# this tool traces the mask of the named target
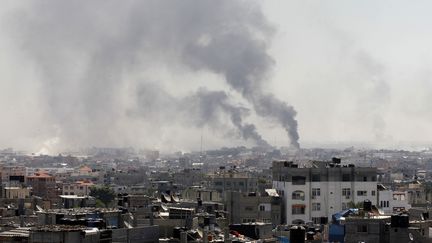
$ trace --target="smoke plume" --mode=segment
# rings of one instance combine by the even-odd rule
[[[60,141],[76,146],[82,144],[96,145],[102,141],[108,142],[118,141],[125,129],[137,120],[158,121],[160,126],[179,121],[187,126],[187,121],[198,127],[207,126],[218,127],[223,126],[226,117],[243,139],[253,141],[258,146],[270,146],[258,132],[254,124],[244,121],[250,112],[278,123],[285,129],[293,147],[299,148],[296,115],[295,109],[268,92],[266,86],[275,61],[266,53],[274,29],[263,15],[259,7],[250,2],[229,0],[218,1],[204,0],[165,1],[153,0],[138,1],[132,0],[122,1],[98,0],[89,2],[84,0],[72,1],[42,0],[22,7],[8,17],[7,27],[11,37],[37,68],[47,114],[59,131]],[[171,81],[164,78],[159,79],[167,85],[156,85],[147,81],[158,74],[153,68],[163,66],[172,73],[197,73],[208,72],[224,77],[226,89],[216,90],[198,88],[183,95],[175,94],[175,90],[188,84],[178,80]],[[240,94],[246,105],[236,102],[236,93]],[[206,87],[208,83],[204,80],[198,85]]]

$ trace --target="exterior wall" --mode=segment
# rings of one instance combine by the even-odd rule
[[[378,201],[377,206],[381,208],[385,213],[390,214],[396,211],[399,209],[407,210],[411,208],[411,206],[408,202],[408,193],[406,192],[395,192],[391,190],[386,190],[384,191],[379,191]]]
[[[218,202],[222,201],[221,193],[215,190],[209,190],[200,188],[196,188],[192,187],[185,189],[182,193],[182,198],[195,201],[197,198],[201,198],[202,201],[209,201]]]
[[[313,168],[303,168],[293,167],[285,162],[273,162],[273,186],[284,199],[285,211],[287,223],[291,223],[298,220],[305,221],[315,221],[317,224],[319,219],[324,217],[330,220],[332,215],[345,209],[350,202],[358,203],[369,199],[373,204],[377,204],[377,195],[376,168],[335,167]],[[293,192],[304,192],[304,198],[297,199],[293,198]],[[343,195],[343,189],[349,189],[349,195]],[[365,195],[358,194],[358,191],[365,191]],[[304,182],[297,180],[300,177],[304,177]],[[318,188],[320,193],[314,193]],[[298,208],[304,208],[304,212]]]
[[[27,168],[23,166],[0,166],[1,176],[1,181],[4,182],[8,182],[10,176],[26,176],[27,174]]]
[[[258,182],[256,178],[247,178],[249,177],[242,178],[238,178],[226,176],[227,177],[221,177],[213,178],[213,184],[212,182],[213,189],[218,190],[216,191],[222,192],[228,190],[242,192],[254,192],[258,191]]]
[[[387,219],[370,219],[348,218],[345,224],[345,243],[371,242],[379,242],[388,243],[390,236],[390,227],[385,225],[391,220]]]
[[[71,184],[64,184],[63,187],[63,195],[73,195],[84,196],[88,196],[90,193],[90,189],[91,185],[78,183],[73,183]]]
[[[29,198],[30,196],[30,192],[28,188],[10,187],[5,187],[4,190],[4,198],[9,199],[20,199]]]
[[[45,198],[53,198],[53,190],[55,190],[56,186],[55,178],[53,177],[28,177],[27,179],[28,185],[32,187],[32,191],[34,195],[39,196]]]
[[[225,196],[226,200],[225,202],[231,224],[236,224],[252,222],[257,222],[272,223],[273,225],[277,225],[281,224],[281,214],[282,202],[280,198],[276,197],[267,196],[261,195],[250,195],[238,192],[228,191]]]

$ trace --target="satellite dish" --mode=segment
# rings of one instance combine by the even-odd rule
[[[412,242],[414,239],[414,238],[412,234],[413,233],[409,233],[409,238]]]

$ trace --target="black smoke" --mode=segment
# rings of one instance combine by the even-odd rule
[[[83,142],[92,143],[102,140],[116,140],[124,127],[123,119],[153,119],[155,115],[167,122],[194,120],[193,125],[198,126],[211,125],[220,126],[222,116],[226,116],[242,138],[253,141],[260,146],[269,146],[258,132],[255,125],[244,120],[250,112],[277,122],[285,129],[293,147],[299,147],[295,109],[265,90],[275,61],[266,53],[274,30],[263,15],[258,5],[250,2],[231,0],[213,1],[209,0],[197,1],[188,0],[174,1],[144,0],[109,1],[104,0],[88,1],[80,0],[72,1],[43,0],[28,4],[9,16],[8,27],[12,37],[39,69],[41,85],[53,122],[60,127],[61,136],[69,143],[78,144]],[[228,86],[241,95],[251,108],[236,103],[232,94],[226,90],[213,91],[198,88],[184,97],[178,97],[172,94],[181,83],[177,83],[156,89],[154,85],[137,77],[143,72],[150,73],[158,63],[172,67],[176,70],[200,72],[205,71],[223,76]]]

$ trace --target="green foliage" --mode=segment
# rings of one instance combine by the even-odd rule
[[[95,203],[96,207],[100,208],[104,208],[107,206],[101,201],[102,200],[96,199],[96,205]]]
[[[104,207],[110,203],[115,199],[115,193],[110,187],[106,186],[92,186],[90,190],[90,196],[92,196],[96,198],[96,203],[98,207]],[[98,202],[99,200],[99,204],[98,206]]]
[[[358,209],[363,208],[363,202],[354,203],[353,201],[352,201],[348,203],[348,207],[351,208],[356,208]]]
[[[266,184],[267,182],[267,180],[262,178],[259,178],[258,181],[259,184]]]

